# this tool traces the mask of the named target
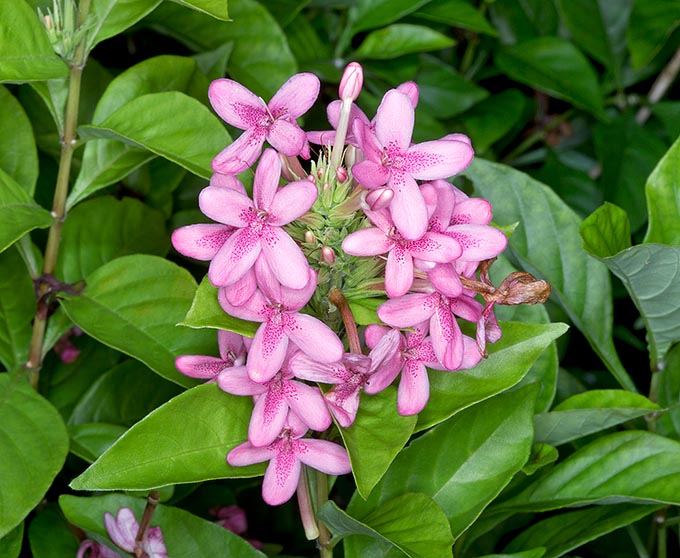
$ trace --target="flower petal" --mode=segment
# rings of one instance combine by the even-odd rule
[[[320,82],[317,76],[312,73],[306,72],[296,74],[290,77],[280,88],[270,101],[268,105],[270,111],[275,118],[282,117],[284,114],[293,119],[297,118],[308,111],[317,99],[320,88]]]
[[[261,125],[263,119],[268,117],[267,108],[263,100],[239,83],[229,79],[217,79],[211,83],[208,92],[208,97],[215,111],[225,121],[235,127],[243,130]]]
[[[262,248],[260,239],[252,229],[248,227],[237,231],[228,239],[212,260],[208,272],[208,276],[212,284],[216,286],[228,286],[242,278],[254,264],[260,253]]]
[[[393,298],[403,295],[409,290],[413,282],[413,260],[409,252],[396,244],[389,253],[385,269],[385,290],[388,297]]]
[[[288,185],[278,189],[272,203],[269,213],[269,224],[276,226],[282,226],[289,223],[307,213],[317,199],[318,193],[316,186],[307,180],[303,180],[289,183]]]
[[[127,552],[133,552],[134,550],[136,536],[139,529],[139,525],[131,509],[124,507],[119,510],[115,519],[111,514],[105,513],[104,519],[106,528],[110,538],[116,545]]]
[[[226,370],[218,376],[217,381],[218,386],[224,391],[233,395],[246,396],[253,396],[265,393],[267,389],[265,385],[253,381],[249,377],[246,366],[236,366]]]
[[[414,145],[409,148],[406,155],[408,162],[408,171],[414,178],[424,180],[444,179],[454,175],[465,169],[473,159],[474,152],[471,146],[467,143],[460,141],[435,140]]]
[[[405,151],[410,147],[414,123],[414,109],[409,96],[393,88],[385,94],[377,111],[375,121],[375,129],[376,135],[381,144],[386,147],[397,146],[401,151]]]
[[[247,362],[248,374],[253,381],[260,383],[270,380],[280,369],[285,357],[288,344],[288,338],[279,324],[269,321],[261,325],[256,332],[248,354]]]
[[[428,278],[431,282],[434,288],[447,297],[459,297],[463,291],[463,286],[459,276],[454,266],[450,264],[439,264],[427,271]]]
[[[200,355],[182,355],[176,358],[175,363],[176,368],[183,374],[189,377],[204,379],[214,378],[223,370],[230,367],[229,363],[220,358]]]
[[[301,466],[300,462],[294,453],[290,451],[279,451],[273,456],[266,470],[262,486],[262,494],[264,501],[268,504],[273,506],[282,504],[289,500],[294,494],[297,488],[301,470]]]
[[[325,431],[330,425],[332,421],[326,402],[319,388],[315,386],[310,386],[303,383],[292,380],[284,382],[283,389],[283,393],[289,406],[292,410],[310,429],[318,431]]]
[[[429,398],[429,378],[424,364],[418,361],[411,360],[406,363],[403,369],[398,389],[398,399],[397,406],[399,414],[406,416],[418,414],[425,406]]]
[[[377,324],[370,324],[365,328],[364,336],[366,344],[369,349],[373,349],[382,338],[383,337],[392,330],[392,328],[384,326]]]
[[[467,225],[454,225],[445,230],[445,234],[456,240],[462,248],[462,252],[461,259],[467,261],[480,261],[493,258],[499,255],[507,247],[507,239],[504,233],[494,227],[483,225],[478,225],[471,224]]]
[[[462,362],[463,356],[463,335],[455,319],[448,308],[440,304],[430,321],[430,331],[433,348],[436,355],[441,364],[448,370],[454,370],[458,369]]]
[[[387,324],[396,327],[409,327],[429,319],[435,313],[435,306],[432,295],[424,293],[413,293],[388,300],[378,307],[377,312],[380,319]]]
[[[353,165],[351,170],[354,178],[362,185],[368,188],[374,188],[386,184],[390,176],[390,172],[382,165],[370,160],[365,160]]]
[[[262,147],[266,138],[266,128],[250,128],[245,131],[227,147],[215,156],[212,162],[211,167],[215,172],[223,174],[238,174],[251,167],[261,153]]]
[[[270,145],[282,153],[288,156],[295,156],[303,153],[307,142],[306,133],[294,122],[280,119],[275,121],[267,130],[266,138]]]
[[[321,363],[311,357],[300,351],[291,360],[289,366],[297,378],[310,381],[331,384],[342,383],[347,372],[343,363],[339,361],[334,363]]]
[[[317,439],[306,438],[297,441],[296,446],[296,454],[299,460],[309,466],[324,473],[332,475],[341,475],[351,472],[351,466],[347,452],[343,447],[330,441]]]
[[[448,235],[432,232],[427,232],[421,239],[411,242],[408,247],[413,257],[427,262],[446,263],[450,262],[460,257],[463,251],[460,245],[452,238]],[[449,241],[454,240],[454,242]]]
[[[276,454],[276,450],[272,446],[264,447],[255,447],[249,442],[244,442],[230,451],[226,458],[227,463],[232,466],[245,466],[266,461],[272,459]]]
[[[285,315],[284,330],[293,342],[305,353],[316,360],[329,363],[338,361],[342,358],[344,350],[342,343],[335,333],[325,324],[316,318],[306,314],[297,313]]]
[[[241,228],[248,225],[251,213],[252,201],[245,195],[229,188],[217,187],[210,186],[203,189],[199,195],[199,206],[201,210],[205,215],[214,220],[234,227]]]
[[[263,228],[261,241],[262,253],[272,272],[281,284],[292,289],[303,289],[309,281],[309,265],[300,248],[290,236],[281,227],[268,226]]]
[[[145,538],[143,542],[143,547],[149,557],[150,558],[167,558],[167,551],[160,526],[158,526],[148,528],[147,530]]]
[[[492,218],[492,208],[489,201],[479,198],[469,198],[467,199],[458,201],[455,205],[451,216],[450,223],[452,225],[474,224],[481,225],[488,225]]]
[[[172,234],[171,240],[174,248],[180,253],[185,256],[204,261],[211,260],[235,230],[234,228],[228,225],[216,224],[196,224],[178,228]]]
[[[248,432],[248,439],[253,445],[258,447],[267,446],[276,440],[283,428],[288,414],[289,407],[281,389],[270,389],[257,398],[251,417]]]
[[[226,288],[220,288],[218,291],[218,302],[227,314],[249,321],[261,322],[266,320],[265,313],[268,301],[260,291],[256,290],[252,297],[243,304],[239,306],[235,306],[229,301]]]
[[[348,254],[358,256],[373,256],[388,252],[393,245],[393,241],[386,236],[384,232],[377,228],[371,227],[351,233],[345,237],[342,243],[342,249]]]
[[[408,174],[393,170],[388,181],[388,185],[394,192],[394,197],[390,205],[390,209],[393,220],[397,228],[403,237],[409,240],[418,240],[426,232],[429,218],[426,204],[415,180]]]
[[[253,200],[257,208],[261,210],[269,211],[275,195],[279,187],[279,183],[281,174],[281,160],[277,153],[274,149],[268,148],[264,151],[256,169],[253,184]]]
[[[257,288],[257,282],[253,268],[250,268],[242,277],[230,285],[221,287],[224,291],[227,300],[234,306],[242,306],[250,300],[254,294]]]

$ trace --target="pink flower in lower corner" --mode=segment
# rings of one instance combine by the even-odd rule
[[[217,379],[221,373],[230,368],[241,365],[245,362],[246,350],[246,346],[242,335],[230,331],[222,330],[218,330],[218,341],[220,357],[207,356],[201,355],[182,355],[177,358],[175,362],[177,369],[186,376],[213,381]]]
[[[211,104],[220,117],[234,127],[245,131],[242,135],[214,158],[212,165],[215,171],[226,174],[238,174],[251,166],[260,154],[265,140],[278,151],[288,156],[294,156],[305,153],[308,149],[305,133],[296,122],[297,118],[306,113],[316,100],[320,87],[319,79],[313,73],[301,73],[293,76],[283,84],[267,105],[262,99],[237,82],[229,79],[218,79],[211,83],[208,94]]]
[[[308,264],[300,248],[282,227],[305,214],[317,199],[317,187],[306,180],[297,181],[280,188],[281,160],[273,149],[266,149],[255,172],[252,200],[245,195],[228,188],[206,187],[199,196],[199,206],[204,214],[216,221],[236,228],[212,259],[208,275],[211,282],[217,286],[230,286],[243,277],[261,253],[280,283],[292,289],[301,289],[306,285]]]
[[[306,433],[306,428],[293,418],[287,424],[277,439],[268,446],[258,447],[246,442],[232,449],[227,456],[227,462],[233,466],[244,466],[269,461],[264,477],[262,492],[264,501],[270,505],[280,505],[289,500],[296,491],[300,476],[302,463],[330,475],[339,475],[348,473],[352,470],[347,452],[342,446],[326,440],[301,437]]]
[[[104,517],[105,525],[108,533],[112,541],[119,547],[125,551],[135,555],[135,548],[140,548],[147,554],[149,558],[167,558],[168,556],[160,526],[152,527],[147,529],[142,540],[138,544],[136,538],[139,528],[139,524],[130,508],[125,507],[120,509],[116,517],[107,512]]]
[[[104,545],[93,540],[85,539],[80,544],[75,558],[121,558],[121,556]]]

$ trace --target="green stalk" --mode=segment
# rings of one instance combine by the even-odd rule
[[[333,548],[330,544],[331,538],[330,532],[322,521],[318,521],[317,525],[319,533],[318,539],[318,543],[320,558],[333,558]],[[328,484],[328,477],[324,472],[316,471],[317,476],[316,481],[317,511],[328,501],[328,495],[329,491]]]
[[[70,65],[69,86],[65,115],[64,131],[61,140],[61,153],[52,209],[54,224],[50,227],[41,275],[52,275],[55,271],[68,192],[72,161],[77,139],[76,133],[82,74],[87,56],[86,47],[87,33],[80,40]],[[42,349],[47,319],[47,309],[43,297],[49,293],[50,287],[45,283],[38,283],[37,294],[38,304],[30,346],[29,358],[25,366],[32,385],[37,391],[40,371],[42,364]],[[80,0],[77,25],[82,26],[86,20],[89,13],[91,0]]]

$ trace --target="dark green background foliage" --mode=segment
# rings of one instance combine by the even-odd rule
[[[190,380],[175,371],[174,358],[181,354],[216,354],[215,327],[253,334],[253,325],[222,314],[202,266],[170,250],[169,234],[175,227],[203,220],[195,199],[211,174],[210,159],[240,132],[227,128],[209,107],[206,88],[212,79],[230,76],[267,100],[295,72],[312,71],[323,80],[319,104],[303,119],[306,130],[328,129],[324,105],[335,98],[344,64],[355,59],[364,66],[365,86],[357,103],[371,116],[385,91],[409,79],[420,85],[414,142],[458,132],[470,135],[478,157],[455,184],[493,203],[495,224],[510,234],[509,248],[494,266],[495,282],[519,268],[551,282],[553,295],[544,307],[499,308],[504,334],[481,365],[467,372],[430,373],[432,399],[418,418],[395,415],[395,389],[363,398],[356,424],[341,434],[351,459],[354,474],[336,480],[331,501],[317,510],[346,558],[605,557],[677,556],[680,490],[680,169],[679,0],[239,0],[92,0],[78,127],[63,236],[54,276],[61,285],[52,300],[42,350],[44,360],[37,393],[25,379],[36,304],[33,281],[40,276],[59,159],[69,68],[53,51],[35,8],[51,7],[51,0],[0,0],[0,211],[0,455],[0,558],[74,556],[82,536],[106,541],[102,515],[128,505],[140,516],[148,490],[159,487],[162,502],[153,519],[163,528],[170,556],[264,556],[239,537],[211,523],[210,507],[237,503],[248,511],[250,538],[264,541],[267,555],[314,556],[317,549],[301,534],[295,503],[268,509],[259,498],[261,467],[232,468],[223,461],[227,452],[245,439],[251,403]],[[55,353],[74,324],[84,333],[68,338],[81,352],[73,363],[62,362]],[[374,306],[360,306],[362,324],[375,320]]]

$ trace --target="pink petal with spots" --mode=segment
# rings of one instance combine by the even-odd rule
[[[321,363],[299,351],[290,361],[290,368],[294,373],[297,378],[310,381],[330,384],[334,384],[344,382],[343,377],[346,373],[345,368],[342,362],[332,363]]]
[[[310,429],[318,431],[325,431],[330,425],[332,421],[329,411],[324,398],[319,388],[295,381],[287,381],[284,385],[283,392],[289,406],[292,410]]]
[[[146,537],[143,543],[143,547],[149,557],[150,558],[167,558],[167,551],[160,526],[157,526],[147,529]]]
[[[246,366],[237,366],[229,369],[219,376],[217,380],[218,386],[224,391],[233,395],[246,396],[253,396],[265,393],[267,389],[265,385],[252,381],[248,374]]]
[[[215,224],[196,224],[178,228],[172,234],[171,240],[174,247],[178,252],[186,256],[199,260],[206,261],[212,259],[233,232],[235,229],[229,225]]]
[[[175,363],[176,368],[184,375],[195,378],[210,379],[218,375],[221,371],[230,366],[227,362],[220,358],[208,356],[196,355],[183,355],[176,358]]]
[[[375,130],[377,138],[384,147],[388,149],[397,147],[402,152],[407,150],[411,143],[414,121],[414,110],[409,97],[400,91],[394,89],[388,91],[384,96],[377,110],[375,121]]]
[[[304,353],[320,362],[332,363],[341,360],[344,351],[342,343],[335,333],[325,324],[316,318],[305,314],[297,313],[287,315],[287,319],[284,323],[284,330],[290,338]]]
[[[386,184],[390,176],[389,171],[383,166],[370,160],[365,160],[353,165],[351,170],[354,177],[359,183],[367,188],[374,188]]]
[[[248,432],[248,438],[252,445],[258,447],[267,446],[276,440],[283,428],[287,417],[289,407],[280,388],[277,390],[270,389],[257,398],[251,417]]]
[[[409,249],[414,258],[430,262],[443,263],[448,263],[460,257],[463,251],[457,241],[451,242],[452,238],[446,235],[432,232],[428,232],[420,240],[412,242],[409,246]]]
[[[431,339],[434,351],[441,364],[448,370],[457,370],[461,363],[463,358],[463,337],[459,327],[452,314],[445,308],[439,307],[430,321],[430,327]]]
[[[437,180],[430,183],[422,184],[421,191],[426,198],[426,193],[431,189],[436,193],[436,204],[434,212],[430,215],[430,226],[432,231],[437,232],[442,232],[449,226],[455,203],[455,198],[452,185],[444,180]]]
[[[237,231],[228,239],[212,260],[208,272],[208,276],[213,286],[228,286],[242,278],[254,264],[262,249],[261,242],[252,229],[246,228]]]
[[[365,341],[367,346],[371,349],[375,347],[382,337],[383,337],[392,330],[392,328],[384,326],[377,324],[371,324],[366,327],[364,334]]]
[[[249,377],[255,382],[262,383],[271,379],[280,369],[285,357],[288,345],[288,338],[284,332],[280,325],[269,322],[265,322],[258,329],[254,337],[248,354],[247,365]]]
[[[358,118],[351,123],[351,128],[354,136],[360,149],[364,155],[364,159],[370,160],[380,164],[383,156],[383,148],[376,135],[373,126],[365,123]]]
[[[306,132],[307,140],[311,143],[318,145],[327,146],[331,146],[334,144],[335,136],[335,130],[330,130],[328,131],[314,131]]]
[[[465,370],[473,368],[482,361],[482,355],[475,340],[465,335],[463,337],[463,359],[458,369]]]
[[[268,147],[264,151],[256,169],[253,184],[253,200],[257,208],[269,212],[275,195],[279,187],[279,183],[281,174],[281,161],[276,151]]]
[[[358,256],[374,256],[388,252],[393,245],[393,241],[387,237],[383,231],[377,228],[369,228],[359,230],[346,236],[342,243],[342,250],[348,254]]]
[[[408,416],[417,414],[423,410],[429,398],[429,378],[424,364],[418,361],[411,360],[407,362],[402,372],[398,390],[398,395],[397,408],[400,415]]]
[[[252,267],[239,279],[230,285],[222,287],[224,290],[226,298],[231,305],[235,306],[241,306],[247,303],[254,294],[257,288],[257,284],[255,274]]]
[[[303,180],[290,183],[288,185],[278,189],[271,206],[269,221],[270,225],[281,226],[289,223],[307,213],[317,199],[318,192],[316,186],[307,180]]]
[[[371,350],[369,354],[371,361],[370,372],[375,373],[379,367],[391,362],[395,357],[400,358],[399,353],[404,338],[398,330],[392,329],[385,334],[375,345]]]
[[[308,282],[309,274],[308,275],[309,265],[299,246],[295,242],[282,228],[270,226],[263,230],[261,241],[262,253],[277,280],[284,286],[293,289],[303,289]]]
[[[414,178],[424,180],[444,179],[454,175],[465,169],[473,159],[474,152],[471,146],[465,142],[455,141],[435,140],[414,145],[408,149],[407,156],[409,163],[408,171]]]
[[[493,227],[484,225],[453,225],[446,230],[446,235],[454,239],[464,248],[460,259],[468,261],[480,261],[498,256],[507,247],[507,238],[501,231]]]
[[[461,296],[450,300],[450,310],[456,315],[468,321],[477,322],[481,319],[483,306],[479,302],[470,296]]]
[[[234,227],[241,228],[248,225],[251,212],[252,202],[247,196],[229,188],[215,187],[207,187],[199,193],[199,206],[201,210],[205,215],[214,220]]]
[[[305,147],[307,140],[305,132],[295,123],[280,119],[274,122],[269,128],[267,133],[266,138],[270,145],[282,153],[288,156],[293,156],[301,154]]]
[[[130,508],[124,507],[119,510],[115,519],[109,512],[105,513],[104,519],[106,528],[110,538],[116,545],[127,552],[133,552],[135,544],[135,540],[139,526],[134,514]]]
[[[435,313],[435,307],[432,301],[432,295],[421,293],[414,293],[388,300],[378,307],[377,312],[379,318],[387,324],[396,327],[409,327],[429,319]]]
[[[463,286],[459,276],[454,267],[450,264],[440,264],[427,271],[428,277],[434,288],[445,296],[454,298],[460,296],[463,291]]]
[[[387,184],[394,192],[394,197],[390,205],[390,209],[393,220],[397,228],[403,237],[409,240],[416,240],[422,237],[426,231],[429,218],[426,204],[415,180],[407,173],[393,171]]]
[[[399,354],[394,354],[391,358],[384,361],[376,368],[374,373],[372,374],[364,388],[367,393],[372,395],[380,392],[387,388],[394,380],[398,375],[402,368],[403,364],[403,360]]]
[[[266,128],[250,128],[245,131],[227,147],[215,156],[211,164],[213,171],[223,174],[237,174],[251,167],[260,154],[266,137]]]
[[[273,506],[282,504],[289,500],[294,494],[297,488],[301,469],[301,464],[297,457],[292,451],[288,450],[284,451],[280,450],[274,456],[271,460],[266,470],[262,486],[262,494],[264,501],[268,504]]]
[[[252,297],[243,304],[238,306],[233,305],[228,298],[228,292],[226,288],[220,288],[218,291],[218,302],[225,312],[232,316],[240,318],[245,320],[257,322],[262,322],[266,320],[265,313],[268,302],[262,293],[258,290],[253,293]]]
[[[247,196],[245,188],[240,180],[236,176],[227,174],[215,173],[210,178],[209,186],[218,187],[223,187],[231,189],[243,194],[243,195]]]
[[[456,202],[450,221],[450,225],[461,225],[466,224],[487,225],[492,219],[492,208],[490,203],[486,200],[479,198],[470,198]]]
[[[388,297],[393,298],[406,294],[413,282],[413,261],[409,252],[405,250],[399,245],[395,245],[388,255],[385,271],[385,290]]]
[[[330,475],[341,475],[351,472],[351,464],[346,450],[341,446],[329,441],[318,439],[305,438],[298,441],[297,454],[299,460],[305,464],[315,469]]]
[[[277,451],[272,446],[264,447],[255,447],[249,442],[244,442],[231,450],[228,454],[226,458],[227,463],[232,466],[245,466],[267,461],[273,458]]]
[[[293,75],[284,83],[270,101],[268,105],[272,114],[277,118],[286,114],[292,119],[295,119],[308,111],[317,99],[320,87],[320,82],[317,76],[311,73],[307,72]]]
[[[360,398],[360,392],[359,388],[351,389],[346,385],[339,385],[325,393],[325,398],[338,425],[343,428],[347,428],[354,423],[358,409]]]
[[[249,90],[237,82],[229,79],[219,79],[212,82],[208,91],[208,96],[212,106],[219,116],[228,123],[235,127],[243,130],[261,125],[264,119],[268,117],[264,101]]]

